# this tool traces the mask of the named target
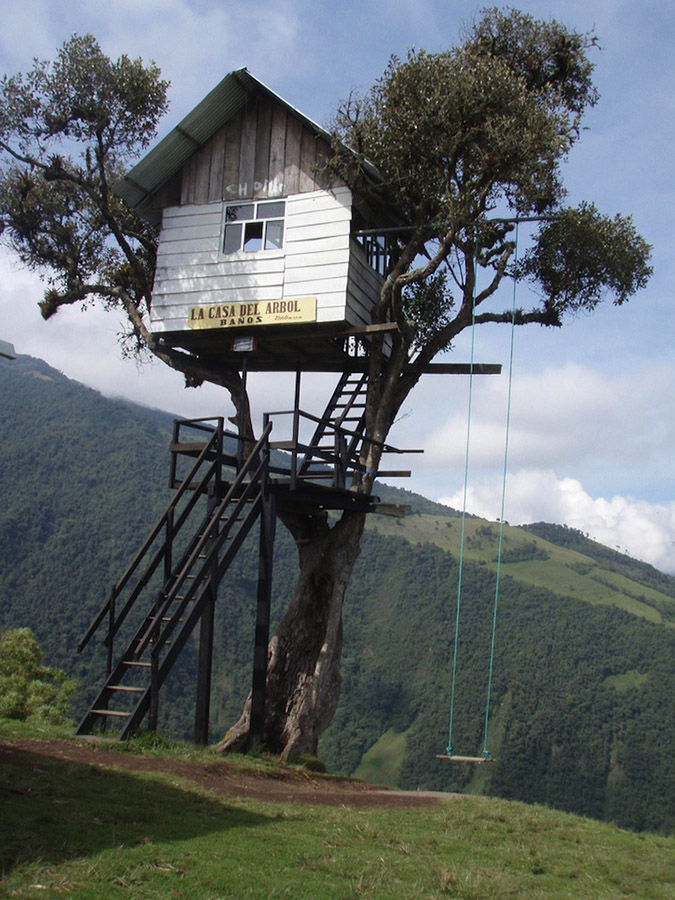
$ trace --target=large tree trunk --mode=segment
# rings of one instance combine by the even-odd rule
[[[342,647],[342,608],[353,567],[360,552],[366,512],[345,511],[331,528],[327,513],[305,514],[280,512],[280,517],[295,539],[299,558],[299,575],[295,590],[276,634],[269,643],[265,722],[263,744],[268,750],[287,759],[304,752],[315,754],[320,736],[332,720],[339,699],[341,684],[340,663]],[[389,378],[381,380],[379,368],[385,365],[380,355],[373,361],[366,410],[366,433],[360,457],[364,473],[358,486],[359,494],[370,494],[389,429],[403,400],[419,376],[410,378],[401,386],[400,374],[407,357],[407,349],[403,346],[385,362]],[[215,748],[221,751],[242,751],[248,749],[250,741],[250,695],[239,720]]]
[[[293,534],[298,548],[300,573],[294,594],[276,634],[270,642],[264,744],[269,751],[288,759],[305,752],[315,754],[320,735],[332,720],[339,699],[341,686],[340,663],[342,644],[342,611],[345,594],[354,564],[359,554],[366,513],[345,512],[331,528],[325,513],[319,516],[284,516],[283,520]],[[250,697],[240,719],[215,749],[223,751],[240,751],[247,748],[249,739]]]

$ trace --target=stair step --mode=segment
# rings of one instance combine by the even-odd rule
[[[125,666],[136,667],[149,668],[152,664],[148,662],[137,661],[133,660],[124,660],[123,663]]]
[[[145,688],[132,686],[120,685],[108,685],[107,690],[118,691],[133,693],[140,693],[144,692]]]
[[[90,714],[106,716],[117,717],[129,717],[132,713],[121,711],[116,710],[96,709],[90,710]]]

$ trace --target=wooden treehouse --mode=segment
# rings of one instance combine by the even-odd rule
[[[101,628],[107,650],[106,678],[76,732],[85,736],[109,727],[120,740],[129,736],[147,719],[150,728],[156,727],[159,690],[189,639],[199,629],[199,646],[195,738],[207,742],[214,614],[218,585],[252,527],[259,523],[259,573],[252,688],[251,741],[262,740],[269,631],[273,543],[277,509],[384,511],[376,499],[349,490],[364,469],[360,461],[363,440],[368,346],[373,331],[396,327],[392,324],[371,325],[371,313],[388,270],[388,236],[406,224],[378,195],[379,176],[373,166],[365,173],[372,183],[367,200],[331,177],[327,163],[331,152],[331,136],[243,69],[229,75],[125,176],[117,189],[121,197],[160,230],[151,319],[152,339],[209,363],[228,364],[239,370],[296,372],[293,408],[265,415],[261,436],[253,446],[225,428],[223,418],[176,421],[170,450],[172,499],[79,643],[80,651]],[[337,384],[324,412],[317,416],[300,410],[301,372],[339,372]],[[287,451],[283,466],[270,455],[274,449]],[[444,365],[435,370],[465,372],[469,367]],[[275,422],[290,438],[274,441]],[[409,472],[382,472],[378,475],[405,475]],[[386,453],[403,452],[386,445]]]

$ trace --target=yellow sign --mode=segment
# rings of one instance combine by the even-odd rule
[[[188,309],[188,326],[193,329],[201,329],[247,327],[300,323],[316,321],[316,297],[303,297],[285,300],[227,303],[216,305],[195,306]]]

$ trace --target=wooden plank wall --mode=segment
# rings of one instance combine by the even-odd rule
[[[156,332],[187,329],[188,310],[191,306],[280,299],[283,291],[284,250],[267,251],[263,253],[227,255],[221,253],[223,218],[222,202],[164,209],[161,238],[159,243],[151,317],[151,329]]]
[[[283,106],[267,98],[253,98],[187,161],[182,171],[180,205],[197,205],[223,200],[276,197],[330,188],[330,180],[326,165],[330,148],[322,138],[318,138]]]
[[[354,326],[370,324],[372,315],[372,309],[379,296],[384,280],[382,276],[369,265],[363,247],[353,238],[350,243],[350,254],[349,277],[347,288],[347,320],[349,324]]]
[[[332,190],[297,194],[286,200],[284,299],[315,295],[317,299],[317,322],[344,321],[349,262],[349,252],[351,217],[351,192],[346,186]]]
[[[286,198],[284,249],[280,250],[226,255],[221,252],[223,202],[169,208],[164,211],[162,234],[159,246],[151,320],[153,332],[186,329],[189,306],[296,298],[310,296],[317,298],[317,322],[348,322],[356,326],[370,321],[369,312],[381,286],[381,278],[368,266],[361,248],[350,237],[352,194],[347,187],[297,194]],[[350,274],[350,258],[355,252],[360,253],[357,275]]]

